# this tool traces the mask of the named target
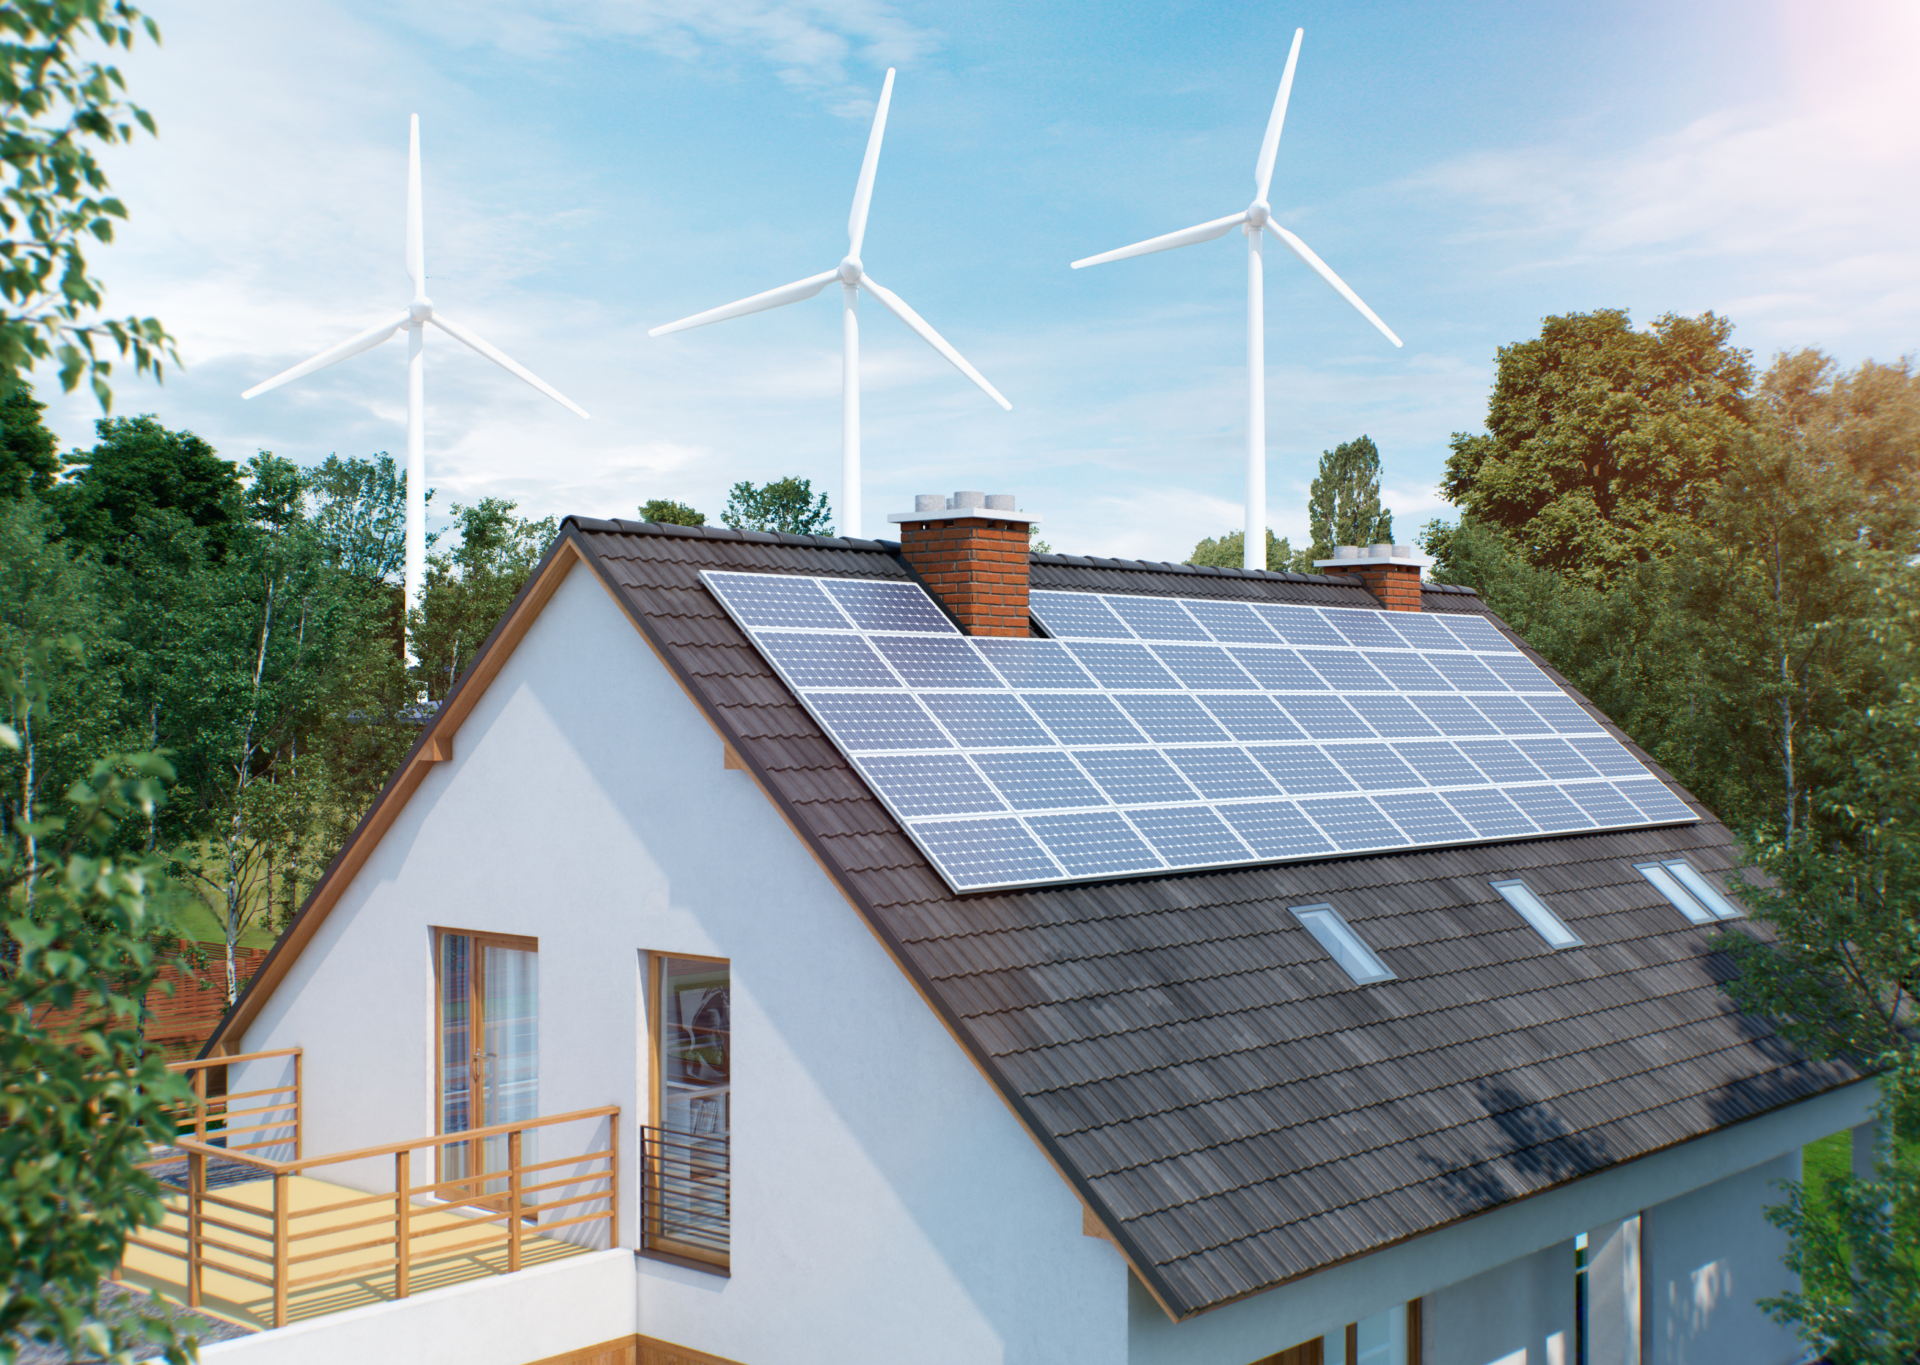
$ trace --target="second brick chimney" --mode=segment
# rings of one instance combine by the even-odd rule
[[[1378,544],[1367,547],[1341,546],[1335,548],[1334,558],[1314,561],[1314,567],[1325,572],[1358,576],[1386,610],[1421,611],[1421,566],[1414,557],[1411,546]]]
[[[971,636],[1028,636],[1029,527],[1040,518],[1016,510],[1013,495],[961,491],[948,498],[938,494],[917,496],[914,512],[889,515],[888,520],[899,525],[902,555]]]

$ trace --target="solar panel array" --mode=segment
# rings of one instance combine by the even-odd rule
[[[964,637],[916,583],[704,571],[702,579],[955,890],[969,891],[1690,821],[1697,816],[1484,618],[1248,602],[1037,591],[1029,606],[1050,639]]]

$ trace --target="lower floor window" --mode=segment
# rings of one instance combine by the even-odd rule
[[[643,1229],[647,1248],[722,1266],[727,1262],[730,1232],[730,970],[726,961],[656,955],[652,988],[652,1057],[656,1088],[655,1121],[644,1133]]]

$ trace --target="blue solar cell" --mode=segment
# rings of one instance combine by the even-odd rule
[[[1478,836],[1437,796],[1425,793],[1376,794],[1373,801],[1418,845],[1470,840]]]
[[[1480,657],[1481,661],[1505,683],[1517,692],[1559,693],[1558,687],[1548,676],[1522,655],[1516,654],[1493,654]]]
[[[1253,610],[1288,644],[1345,648],[1349,643],[1337,632],[1313,608],[1265,603],[1254,603]]]
[[[958,635],[959,631],[917,583],[864,580],[829,580],[825,585],[828,591],[860,628],[870,631],[900,631]]]
[[[1401,640],[1387,620],[1387,612],[1338,608],[1321,608],[1322,614],[1347,641],[1354,645],[1369,648],[1400,648]]]
[[[1424,786],[1422,779],[1385,744],[1350,743],[1325,745],[1325,752],[1365,790],[1386,790]]]
[[[1353,782],[1317,747],[1301,745],[1261,745],[1248,747],[1247,752],[1271,775],[1284,791],[1293,795],[1328,792],[1352,792],[1355,788]]]
[[[846,630],[851,626],[815,581],[783,575],[718,573],[702,574],[708,586],[748,627],[775,627]]]
[[[1503,792],[1543,830],[1550,833],[1592,828],[1594,823],[1579,807],[1556,788],[1549,786],[1508,787]]]
[[[1225,741],[1230,737],[1200,706],[1196,700],[1187,696],[1122,695],[1116,698],[1119,704],[1154,741],[1160,743],[1188,743]]]
[[[1062,743],[1070,745],[1127,743],[1143,744],[1147,739],[1109,697],[1091,694],[1023,693],[1022,698]]]
[[[1129,812],[1132,822],[1170,866],[1216,865],[1246,861],[1255,856],[1213,810],[1202,806]]]
[[[1544,719],[1553,730],[1563,734],[1590,734],[1602,731],[1602,725],[1584,708],[1563,694],[1546,697],[1530,697],[1526,703]]]
[[[1063,646],[1052,640],[983,637],[973,639],[973,644],[1010,685],[1019,688],[1093,688],[1098,685],[1066,652]]]
[[[1640,781],[1621,781],[1616,784],[1618,790],[1642,812],[1649,821],[1656,823],[1697,819],[1696,813],[1663,783],[1650,776]]]
[[[1536,830],[1529,819],[1500,792],[1487,788],[1444,792],[1444,799],[1459,813],[1481,838],[1494,839],[1534,834]]]
[[[1365,797],[1333,797],[1304,800],[1299,803],[1302,810],[1343,850],[1371,849],[1406,845],[1410,841]]]
[[[1029,610],[1051,636],[1059,638],[1132,639],[1132,632],[1093,594],[1041,591],[1029,593]]]
[[[1484,715],[1505,735],[1550,734],[1554,729],[1523,701],[1514,696],[1477,696],[1472,699],[1476,708]]]
[[[1388,624],[1411,646],[1424,652],[1435,650],[1457,650],[1463,647],[1440,621],[1431,616],[1418,613],[1389,613],[1387,617]]]
[[[1372,730],[1338,697],[1285,696],[1275,700],[1310,737],[1321,740],[1329,739],[1374,738]]]
[[[1478,652],[1494,653],[1503,652],[1518,652],[1516,647],[1494,626],[1483,617],[1467,614],[1449,614],[1443,617],[1436,617],[1467,647]]]
[[[1509,742],[1504,740],[1460,740],[1455,746],[1484,772],[1491,781],[1502,786],[1540,781],[1544,775]]]
[[[1216,640],[1229,643],[1273,644],[1278,642],[1274,634],[1246,604],[1236,602],[1184,599],[1184,605]]]
[[[1227,805],[1219,808],[1219,814],[1262,859],[1285,859],[1323,855],[1334,851],[1334,846],[1304,817],[1292,802],[1272,801]]]
[[[1283,741],[1303,738],[1303,734],[1269,698],[1262,696],[1209,696],[1201,699],[1203,705],[1236,739],[1244,741]]]
[[[902,693],[811,693],[806,698],[834,740],[850,751],[921,749],[943,749],[953,747],[912,696]]]
[[[1394,686],[1356,652],[1351,650],[1338,651],[1303,649],[1298,652],[1304,660],[1329,683],[1334,690],[1342,692],[1392,691]]]
[[[1181,684],[1158,663],[1143,644],[1073,642],[1066,647],[1103,687],[1114,689],[1179,689]]]
[[[1036,816],[1029,821],[1036,834],[1073,877],[1089,877],[1162,870],[1162,862],[1117,812],[1103,811],[1084,814]]]
[[[1326,691],[1328,684],[1302,662],[1294,649],[1241,647],[1229,651],[1242,667],[1254,677],[1263,688],[1274,691]]]
[[[1175,600],[1151,597],[1110,595],[1103,599],[1111,610],[1131,627],[1139,638],[1159,641],[1206,641],[1210,637]]]
[[[1498,734],[1498,729],[1465,699],[1458,697],[1414,697],[1409,699],[1412,705],[1430,720],[1443,735],[1454,737],[1488,736]]]
[[[1645,823],[1646,817],[1611,786],[1603,782],[1566,784],[1562,790],[1602,827],[1639,825]]]
[[[1382,736],[1395,739],[1430,737],[1440,733],[1408,700],[1397,696],[1358,695],[1348,698],[1350,705]]]
[[[1438,787],[1468,785],[1482,785],[1487,779],[1465,759],[1453,745],[1442,741],[1395,744],[1395,750],[1428,784]]]
[[[1255,691],[1259,685],[1218,646],[1160,644],[1153,646],[1153,651],[1164,665],[1189,688],[1197,690]]]
[[[1031,810],[1108,805],[1107,800],[1064,754],[1056,752],[1010,754],[988,753],[972,755],[977,765],[990,781],[1016,810]]]
[[[978,693],[922,693],[920,699],[963,748],[1053,746],[1054,740],[1011,695]]]
[[[1602,734],[1594,736],[1577,736],[1566,741],[1604,775],[1610,777],[1642,777],[1647,775],[1647,770],[1637,759],[1609,735]]]
[[[933,815],[953,815],[1006,811],[1005,806],[962,755],[950,753],[863,757],[857,764],[869,783],[898,814],[910,818]]]
[[[1270,797],[1278,794],[1275,785],[1244,750],[1237,748],[1168,749],[1166,756],[1204,796],[1211,800],[1227,800],[1258,797]]]
[[[1468,655],[1435,653],[1425,656],[1428,662],[1455,687],[1462,691],[1504,693],[1510,689],[1479,660]]]
[[[796,687],[803,689],[826,687],[870,687],[899,688],[899,681],[861,637],[850,633],[836,635],[774,633],[758,637],[758,644]]]
[[[911,688],[1001,688],[1005,686],[975,649],[972,641],[965,638],[918,638],[910,636],[870,636],[872,644],[898,671]]]
[[[943,873],[960,888],[1057,879],[1061,871],[1017,819],[1007,818],[918,822],[911,827]]]
[[[1594,769],[1562,739],[1519,739],[1514,743],[1531,761],[1556,782],[1589,779],[1595,776]]]
[[[1199,800],[1199,795],[1157,751],[1146,749],[1076,750],[1073,756],[1117,804],[1130,805],[1145,803],[1185,802]]]
[[[1449,693],[1453,690],[1449,682],[1418,656],[1405,652],[1365,651],[1363,656],[1401,691],[1431,691]]]

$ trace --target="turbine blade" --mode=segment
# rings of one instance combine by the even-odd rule
[[[417,294],[425,293],[424,249],[421,193],[418,114],[413,114],[410,121],[407,209],[406,267]]]
[[[489,359],[526,383],[583,418],[588,418],[588,413],[558,391],[477,335],[453,322],[436,312],[429,320],[444,331],[484,357]]]
[[[839,276],[837,270],[829,270],[814,276],[667,324],[650,329],[648,335],[656,337],[786,305],[813,297]]]
[[[1299,237],[1269,219],[1266,226],[1278,239],[1347,301],[1397,348],[1403,346],[1403,342],[1344,281],[1339,278]]]
[[[1077,269],[1087,266],[1164,251],[1220,237],[1245,220],[1247,214],[1243,211],[1236,214],[1097,255],[1071,262],[1071,268]]]
[[[387,340],[411,319],[410,313],[404,312],[395,317],[374,326],[243,392],[242,399],[248,399],[363,352]]]
[[[894,68],[888,68],[858,180],[849,220],[849,255],[859,258],[862,248],[873,187],[895,76]]]
[[[860,284],[877,299],[1005,410],[1011,410],[1011,403],[901,298],[863,273]]]
[[[1267,198],[1303,36],[1303,29],[1296,29],[1289,55],[1257,161],[1255,177],[1258,198],[1263,200]]]

